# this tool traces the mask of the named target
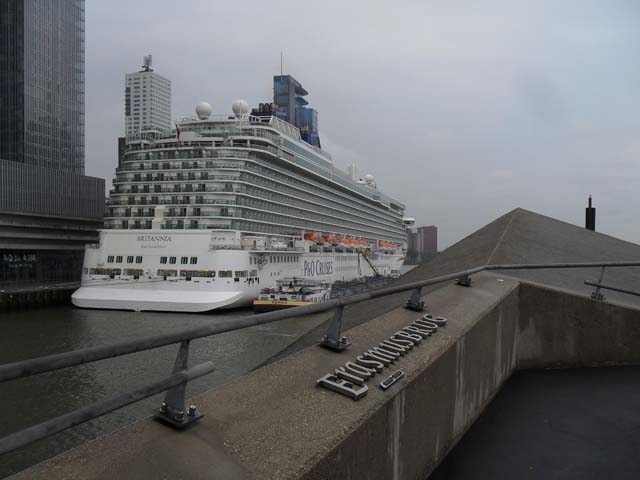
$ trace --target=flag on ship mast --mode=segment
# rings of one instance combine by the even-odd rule
[[[176,129],[176,138],[179,143],[180,141],[180,129],[178,124],[177,122],[175,123]]]

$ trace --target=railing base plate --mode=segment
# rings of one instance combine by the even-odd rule
[[[424,301],[422,301],[418,303],[416,303],[409,301],[405,306],[405,308],[414,311],[421,312],[425,310],[425,305]]]
[[[154,419],[171,427],[177,430],[182,430],[188,428],[199,420],[205,416],[201,413],[197,412],[193,415],[189,415],[185,414],[183,419],[179,420],[175,418],[169,412],[165,413],[161,412],[156,412],[153,417]]]
[[[342,351],[349,347],[352,343],[344,337],[337,341],[324,336],[319,343],[319,346],[338,352]]]

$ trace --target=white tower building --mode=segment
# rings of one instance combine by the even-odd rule
[[[152,56],[148,55],[144,57],[142,71],[126,74],[125,79],[125,135],[129,136],[145,129],[155,129],[168,130],[172,128],[171,119],[171,81],[154,72],[151,66]]]

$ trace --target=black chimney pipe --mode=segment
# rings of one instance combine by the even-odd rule
[[[595,231],[596,213],[596,209],[592,205],[592,198],[590,194],[588,201],[588,207],[585,209],[586,213],[585,228],[590,230]]]

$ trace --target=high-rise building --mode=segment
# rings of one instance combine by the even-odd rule
[[[433,226],[423,226],[417,228],[417,248],[421,255],[423,261],[427,260],[436,255],[437,253],[437,226],[431,225]]]
[[[69,171],[80,174],[84,174],[84,0],[60,0],[48,1],[26,0],[1,0],[0,7],[0,105],[2,112],[0,119],[0,158],[26,164]]]
[[[101,228],[104,208],[104,180],[84,175],[84,0],[1,0],[0,5],[0,283],[37,283],[78,280],[80,276],[85,243],[97,241],[97,228]]]
[[[127,137],[136,134],[142,130],[154,129],[159,130],[171,130],[171,81],[154,72],[151,66],[151,54],[144,57],[143,69],[137,72],[126,74],[125,79],[125,133]]]
[[[309,94],[296,79],[289,75],[282,75],[278,76],[274,76],[274,101],[275,115],[300,129],[301,138],[308,143],[320,148],[320,141],[318,131],[318,114],[315,109],[307,107],[308,103],[304,97]]]
[[[437,226],[423,226],[416,229],[410,229],[407,233],[407,264],[419,264],[429,260],[435,256],[438,252],[437,247]]]

